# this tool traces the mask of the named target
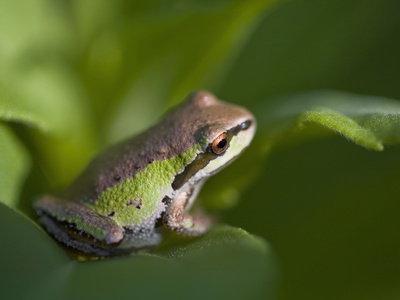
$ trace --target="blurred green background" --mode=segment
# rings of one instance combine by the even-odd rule
[[[96,296],[100,299],[134,297],[254,299],[400,299],[400,200],[400,160],[398,143],[400,138],[400,79],[400,2],[396,0],[330,0],[176,1],[6,0],[0,3],[0,184],[1,195],[0,228],[2,243],[0,250],[0,288],[15,298],[61,298]],[[187,241],[166,241],[155,254],[81,264],[72,261],[37,227],[31,205],[36,194],[60,191],[79,173],[91,157],[108,145],[138,132],[155,123],[166,110],[182,101],[190,91],[207,88],[220,98],[248,107],[258,117],[259,129],[253,145],[236,163],[208,182],[201,194],[203,204],[220,217],[220,223],[231,225],[218,227],[203,238]],[[321,119],[314,119],[323,108]]]

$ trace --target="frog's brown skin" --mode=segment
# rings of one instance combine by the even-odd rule
[[[250,132],[250,141],[255,129],[255,121],[252,115],[243,108],[220,101],[208,92],[201,91],[193,94],[182,104],[168,114],[161,122],[138,136],[117,144],[95,158],[65,193],[62,198],[45,195],[34,204],[40,218],[41,222],[52,235],[61,242],[81,251],[103,256],[128,252],[140,247],[140,243],[127,248],[120,248],[121,243],[133,241],[140,230],[149,237],[144,244],[153,245],[159,242],[156,225],[162,223],[173,230],[190,235],[198,235],[204,233],[209,227],[211,223],[205,215],[190,215],[186,212],[191,206],[203,183],[210,174],[200,178],[193,175],[217,157],[207,149],[209,141],[203,145],[203,154],[198,153],[185,168],[177,172],[175,178],[171,178],[171,187],[159,201],[158,208],[144,226],[139,227],[121,226],[112,219],[112,215],[99,215],[84,204],[94,204],[104,192],[111,189],[118,184],[134,177],[153,163],[168,160],[187,152],[192,147],[199,144],[201,140],[212,141],[224,131],[229,131],[232,136],[246,130]],[[74,218],[109,233],[101,238],[96,238],[69,220]],[[132,198],[132,204],[139,210],[142,205],[146,205],[146,199]],[[225,165],[211,172],[216,172]],[[194,181],[186,185],[189,180]],[[187,224],[191,224],[190,229]]]

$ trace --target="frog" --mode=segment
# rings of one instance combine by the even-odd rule
[[[128,254],[158,246],[167,232],[174,232],[179,235],[196,237],[205,234],[213,224],[213,218],[202,209],[193,205],[205,181],[235,160],[249,145],[253,138],[256,128],[256,121],[252,113],[244,107],[220,100],[210,92],[200,90],[189,95],[186,100],[166,114],[159,122],[140,134],[111,146],[95,157],[65,191],[59,195],[43,194],[35,200],[33,206],[38,216],[38,221],[51,236],[67,248],[83,254],[98,257],[108,257]]]

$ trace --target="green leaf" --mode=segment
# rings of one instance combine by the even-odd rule
[[[0,54],[0,62],[2,66],[0,73],[0,121],[22,123],[30,127],[37,128],[42,133],[46,133],[46,137],[36,131],[28,130],[24,133],[25,141],[35,154],[35,162],[48,172],[50,178],[54,179],[53,185],[59,185],[69,181],[87,160],[89,155],[93,152],[96,136],[92,134],[92,117],[86,96],[81,84],[66,57],[71,49],[70,45],[74,45],[63,5],[41,0],[34,3],[24,0],[10,1],[6,0],[1,6],[0,15],[0,38],[1,49]],[[72,164],[65,159],[71,154],[77,159],[76,164]]]
[[[176,247],[159,254],[134,254],[130,256],[80,263],[68,260],[66,254],[41,230],[27,219],[0,204],[0,236],[4,242],[0,259],[1,268],[0,275],[0,286],[4,295],[12,295],[16,298],[29,296],[29,299],[73,298],[124,299],[129,295],[143,299],[165,298],[184,299],[202,299],[213,297],[220,299],[259,299],[266,295],[275,296],[276,267],[273,254],[267,244],[261,239],[252,236],[242,230],[226,226],[216,227],[204,236],[186,243],[182,248]],[[22,282],[17,287],[16,282]]]
[[[28,99],[25,99],[14,90],[6,85],[1,83],[0,90],[0,120],[11,122],[9,121],[25,123],[30,126],[35,126],[39,128],[44,131],[49,131],[52,127],[46,119],[46,114],[42,114],[35,104],[35,102],[28,101]]]
[[[264,19],[229,74],[220,95],[230,101],[246,101],[248,107],[256,113],[263,132],[259,130],[255,141],[248,150],[256,154],[260,149],[267,150],[273,146],[273,151],[268,154],[268,165],[262,164],[262,157],[244,162],[253,168],[243,170],[240,176],[247,177],[258,165],[262,165],[262,173],[243,194],[242,200],[233,210],[224,212],[224,220],[266,237],[278,252],[284,275],[281,287],[280,299],[298,300],[303,299],[399,299],[400,245],[397,238],[400,226],[398,215],[400,208],[398,179],[400,167],[399,146],[385,146],[385,152],[367,151],[336,136],[318,124],[306,123],[307,130],[291,134],[302,111],[295,110],[287,125],[280,123],[275,134],[267,118],[275,116],[267,111],[267,103],[277,95],[330,88],[359,94],[384,96],[394,99],[400,99],[398,79],[400,75],[400,41],[397,37],[400,24],[395,22],[400,2],[395,0],[335,1],[295,1],[286,2]],[[389,114],[384,117],[378,116],[379,124],[396,137],[396,117]],[[337,112],[355,121],[359,126],[370,129],[354,117],[333,108]],[[393,143],[374,129],[374,134],[386,143]],[[220,185],[216,184],[210,193],[220,190]],[[285,104],[273,103],[284,110]],[[221,182],[232,179],[227,175]],[[280,139],[267,140],[280,135]]]
[[[201,2],[192,0],[180,3],[168,4],[156,1],[148,5],[137,2],[122,1],[108,9],[100,8],[95,1],[90,2],[75,1],[78,23],[78,29],[85,38],[87,53],[80,67],[92,99],[92,104],[102,128],[106,132],[108,141],[116,141],[131,135],[149,126],[167,107],[180,102],[192,91],[205,88],[214,89],[228,70],[233,60],[239,53],[263,15],[277,0],[247,1],[209,1]]]
[[[5,79],[0,77],[0,119],[7,122],[19,122],[38,129],[47,136],[30,130],[29,135],[33,143],[37,161],[43,165],[56,186],[70,181],[94,151],[96,136],[92,134],[90,111],[85,103],[86,100],[76,80],[70,70],[62,63],[53,60],[45,62],[35,63],[21,69],[11,70]],[[66,158],[70,155],[74,156],[75,164],[71,164]]]
[[[73,265],[51,239],[30,220],[0,203],[0,234],[2,241],[0,260],[1,269],[0,274],[0,287],[3,294],[15,299],[22,298],[37,299],[42,296],[49,299],[52,297],[58,298],[57,295],[66,288],[67,279]]]
[[[387,147],[384,152],[367,151],[332,135],[323,139],[312,139],[305,143],[298,143],[289,147],[280,147],[271,152],[267,164],[262,170],[259,179],[248,189],[235,209],[224,212],[223,219],[229,224],[236,224],[251,232],[266,237],[279,255],[283,274],[282,291],[290,299],[386,299],[396,299],[400,292],[398,283],[400,279],[400,246],[396,234],[400,227],[400,220],[398,216],[400,205],[398,198],[400,191],[398,182],[400,166],[399,147]]]
[[[54,2],[50,2],[46,0],[38,0],[34,2],[27,0],[3,0],[1,3],[0,18],[0,42],[1,46],[0,55],[0,62],[2,66],[0,70],[0,77],[7,78],[10,71],[23,67],[35,61],[43,59],[47,57],[54,57],[56,52],[64,52],[71,40],[70,28],[66,26],[65,17],[61,5]]]
[[[271,252],[263,241],[255,238],[238,229],[227,227],[221,227],[213,230],[204,236],[193,242],[196,246],[188,246],[183,249],[177,249],[162,256],[139,255],[95,263],[80,264],[71,283],[71,297],[82,296],[80,297],[93,296],[104,298],[112,297],[117,299],[126,295],[134,295],[138,298],[152,299],[161,297],[165,299],[204,299],[208,298],[225,299],[260,299],[264,297],[276,298],[274,286],[276,268]],[[162,258],[171,256],[175,259]]]
[[[262,253],[267,253],[271,251],[267,246],[264,241],[251,235],[243,229],[228,227],[230,226],[220,226],[215,227],[204,236],[199,239],[192,240],[190,243],[183,244],[178,247],[172,248],[160,249],[162,255],[169,258],[175,258],[177,259],[193,255],[200,255],[204,251],[211,251],[231,245],[240,244],[251,246],[249,247],[256,249]]]
[[[84,105],[82,97],[71,75],[66,68],[55,61],[36,65],[32,65],[21,70],[15,70],[7,74],[7,78],[0,78],[0,119],[6,121],[21,122],[33,127],[37,127],[47,133],[51,133],[58,136],[68,136],[79,133],[79,129],[86,128],[88,119],[87,112]]]
[[[0,73],[0,119],[6,121],[20,122],[54,134],[66,134],[70,132],[71,128],[76,122],[69,123],[65,121],[70,119],[69,114],[77,112],[78,124],[81,120],[80,109],[71,105],[74,101],[79,104],[78,90],[71,77],[65,64],[60,58],[62,51],[70,41],[69,29],[61,12],[56,4],[51,4],[45,0],[39,0],[34,3],[24,0],[10,1],[6,0],[2,2],[0,13],[0,44],[2,45],[0,53],[0,62],[2,66]]]
[[[0,147],[1,151],[0,160],[0,202],[2,202],[9,206],[15,207],[20,194],[21,188],[30,167],[30,161],[27,153],[25,149],[11,131],[4,125],[0,123]]]
[[[357,95],[338,91],[316,91],[279,97],[261,106],[262,110],[258,110],[258,117],[260,130],[267,134],[269,137],[285,139],[285,134],[291,133],[289,131],[302,129],[312,124],[318,124],[341,135],[351,141],[362,146],[378,151],[383,150],[385,144],[396,143],[400,142],[400,102],[395,100],[378,97]]]

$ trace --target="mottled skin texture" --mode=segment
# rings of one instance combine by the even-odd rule
[[[172,187],[175,176],[183,172],[189,164],[192,170],[190,177],[211,160],[218,158],[209,151],[210,143],[222,133],[235,127],[241,129],[240,124],[247,121],[251,126],[251,136],[246,143],[250,143],[255,125],[254,118],[247,110],[218,100],[209,92],[198,92],[191,95],[183,104],[172,111],[159,123],[142,134],[113,146],[95,158],[65,193],[62,198],[45,195],[34,204],[45,228],[60,241],[80,251],[103,256],[117,254],[143,246],[157,244],[160,240],[156,231],[156,223],[161,219],[169,228],[185,234],[196,235],[204,233],[210,225],[209,219],[203,215],[190,215],[186,212],[193,202],[203,182],[209,174],[193,176],[190,183],[185,184],[188,178],[181,179],[178,190]],[[134,182],[138,178],[158,191],[160,196],[152,200],[135,197],[135,192],[130,191],[129,200],[124,202],[126,206],[135,209],[139,215],[150,201],[155,201],[154,213],[139,224],[119,224],[114,214],[124,213],[125,206],[118,208],[114,203],[105,203],[115,210],[110,209],[105,212],[97,208],[98,201],[107,193],[122,185],[122,190],[126,182]],[[150,163],[158,168],[165,165],[166,171],[158,171],[164,182],[162,190],[160,184],[149,175],[154,182],[147,182],[143,175],[148,173]],[[201,164],[192,162],[203,153],[209,153],[202,157]],[[165,187],[165,179],[170,183]],[[81,240],[80,235],[86,236]],[[236,129],[235,134],[240,131]]]

